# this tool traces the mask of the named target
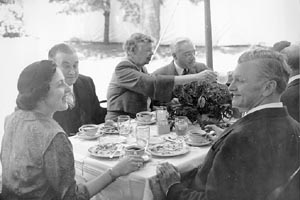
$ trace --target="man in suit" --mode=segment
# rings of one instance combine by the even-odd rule
[[[199,80],[216,81],[216,74],[210,70],[205,70],[199,73],[178,77],[180,76],[168,75],[149,75],[144,65],[149,63],[153,54],[153,46],[154,40],[150,37],[141,33],[133,33],[127,40],[124,45],[124,49],[126,53],[126,57],[117,65],[111,79],[107,92],[107,114],[106,119],[115,119],[120,115],[128,115],[133,118],[135,118],[136,113],[148,110],[147,102],[149,98],[164,101],[170,101],[172,96],[172,91],[175,85],[180,85]]]
[[[75,50],[70,46],[66,44],[62,43],[54,46],[49,50],[48,57],[49,60],[53,60],[62,71],[64,75],[66,83],[70,86],[74,99],[73,104],[67,110],[63,111],[56,112],[53,117],[61,126],[69,136],[74,134],[78,132],[78,128],[84,124],[98,124],[104,122],[105,115],[106,113],[106,109],[100,107],[98,98],[95,91],[95,86],[93,81],[90,77],[79,74],[78,64],[79,65],[78,57]]]
[[[177,38],[171,45],[171,51],[173,59],[169,64],[156,70],[151,74],[170,75],[176,75],[176,76],[180,75],[193,74],[201,72],[207,69],[206,65],[202,63],[196,62],[195,61],[195,47],[190,39],[186,38]]]
[[[276,200],[298,200],[300,196],[299,186],[299,177],[295,177],[282,192],[278,193],[274,192],[277,188],[286,184],[289,178],[296,170],[300,164],[300,143],[299,139],[300,133],[300,124],[295,121],[288,113],[286,109],[280,101],[280,97],[286,87],[289,75],[289,68],[284,58],[280,53],[264,49],[256,49],[243,53],[240,57],[236,68],[233,74],[233,79],[229,87],[233,95],[232,105],[247,114],[244,116],[223,132],[219,138],[215,141],[210,149],[202,166],[194,170],[189,182],[181,183],[181,176],[175,167],[168,163],[164,163],[157,167],[157,171],[160,185],[162,189],[170,200],[204,200],[208,199],[213,200],[261,200],[270,198],[274,200],[274,196],[277,196]]]
[[[181,37],[176,39],[172,42],[170,46],[173,59],[169,64],[165,66],[158,69],[151,74],[156,75],[171,75],[178,76],[198,73],[208,69],[207,68],[205,64],[201,63],[195,61],[195,47],[191,40],[189,38]],[[153,106],[157,106],[164,105],[169,102],[161,102],[157,100],[153,100],[152,103]]]
[[[300,66],[300,62],[299,64],[300,56],[300,45],[298,45],[294,44],[290,46],[285,48],[280,52],[285,55],[286,55],[288,64],[290,65],[292,72],[290,76],[287,89],[283,94],[281,98],[281,100],[285,106],[287,106],[288,111],[291,116],[296,120],[299,122],[300,114],[299,112],[300,108],[299,106],[300,102],[300,86],[299,88],[300,82],[300,72],[299,74]]]

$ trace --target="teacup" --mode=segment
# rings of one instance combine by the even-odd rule
[[[190,130],[188,136],[188,137],[190,140],[191,141],[195,143],[202,143],[208,140],[205,138],[207,137],[207,133],[205,131],[201,130]]]
[[[140,112],[136,114],[136,117],[138,121],[143,122],[150,122],[153,117],[154,114],[152,112],[146,111],[142,111],[144,112]]]
[[[125,155],[129,156],[130,155],[137,155],[141,156],[144,155],[145,151],[145,148],[143,146],[137,145],[132,145],[125,147]]]
[[[82,125],[79,129],[78,128],[79,132],[83,133],[88,136],[93,136],[97,133],[98,127],[98,125],[94,124],[84,124],[86,125]]]

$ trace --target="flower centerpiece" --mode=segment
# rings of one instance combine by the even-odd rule
[[[198,123],[202,127],[208,124],[215,124],[219,123],[222,119],[227,118],[231,118],[233,113],[231,103],[232,97],[229,91],[227,86],[222,84],[216,83],[210,83],[203,81],[199,82],[194,82],[184,85],[176,86],[173,92],[174,97],[179,100],[176,102],[171,102],[168,106],[168,111],[172,120],[176,116],[187,116],[188,118],[193,124]]]

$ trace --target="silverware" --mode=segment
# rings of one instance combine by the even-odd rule
[[[123,149],[123,145],[119,144],[121,145],[118,145],[117,149],[109,156],[109,158],[113,158],[116,153],[121,151]]]

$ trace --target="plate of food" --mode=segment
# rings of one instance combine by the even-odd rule
[[[88,150],[88,151],[90,154],[90,155],[101,158],[113,158],[120,157],[122,154],[123,156],[123,150],[119,148],[121,147],[123,147],[119,145],[121,144],[113,143],[102,143],[104,144],[100,144],[90,147]]]
[[[190,150],[188,146],[183,142],[174,142],[166,141],[163,143],[153,145],[149,145],[148,151],[154,156],[165,157],[170,157],[182,155],[188,153]]]
[[[103,123],[105,124],[100,124],[99,126],[99,130],[101,133],[108,134],[118,134],[119,132],[118,133],[118,128],[116,124],[117,123]]]
[[[88,135],[84,132],[78,132],[76,135],[76,137],[80,138],[78,139],[91,140],[96,139],[102,135],[104,134],[100,132],[98,132],[93,135]]]

